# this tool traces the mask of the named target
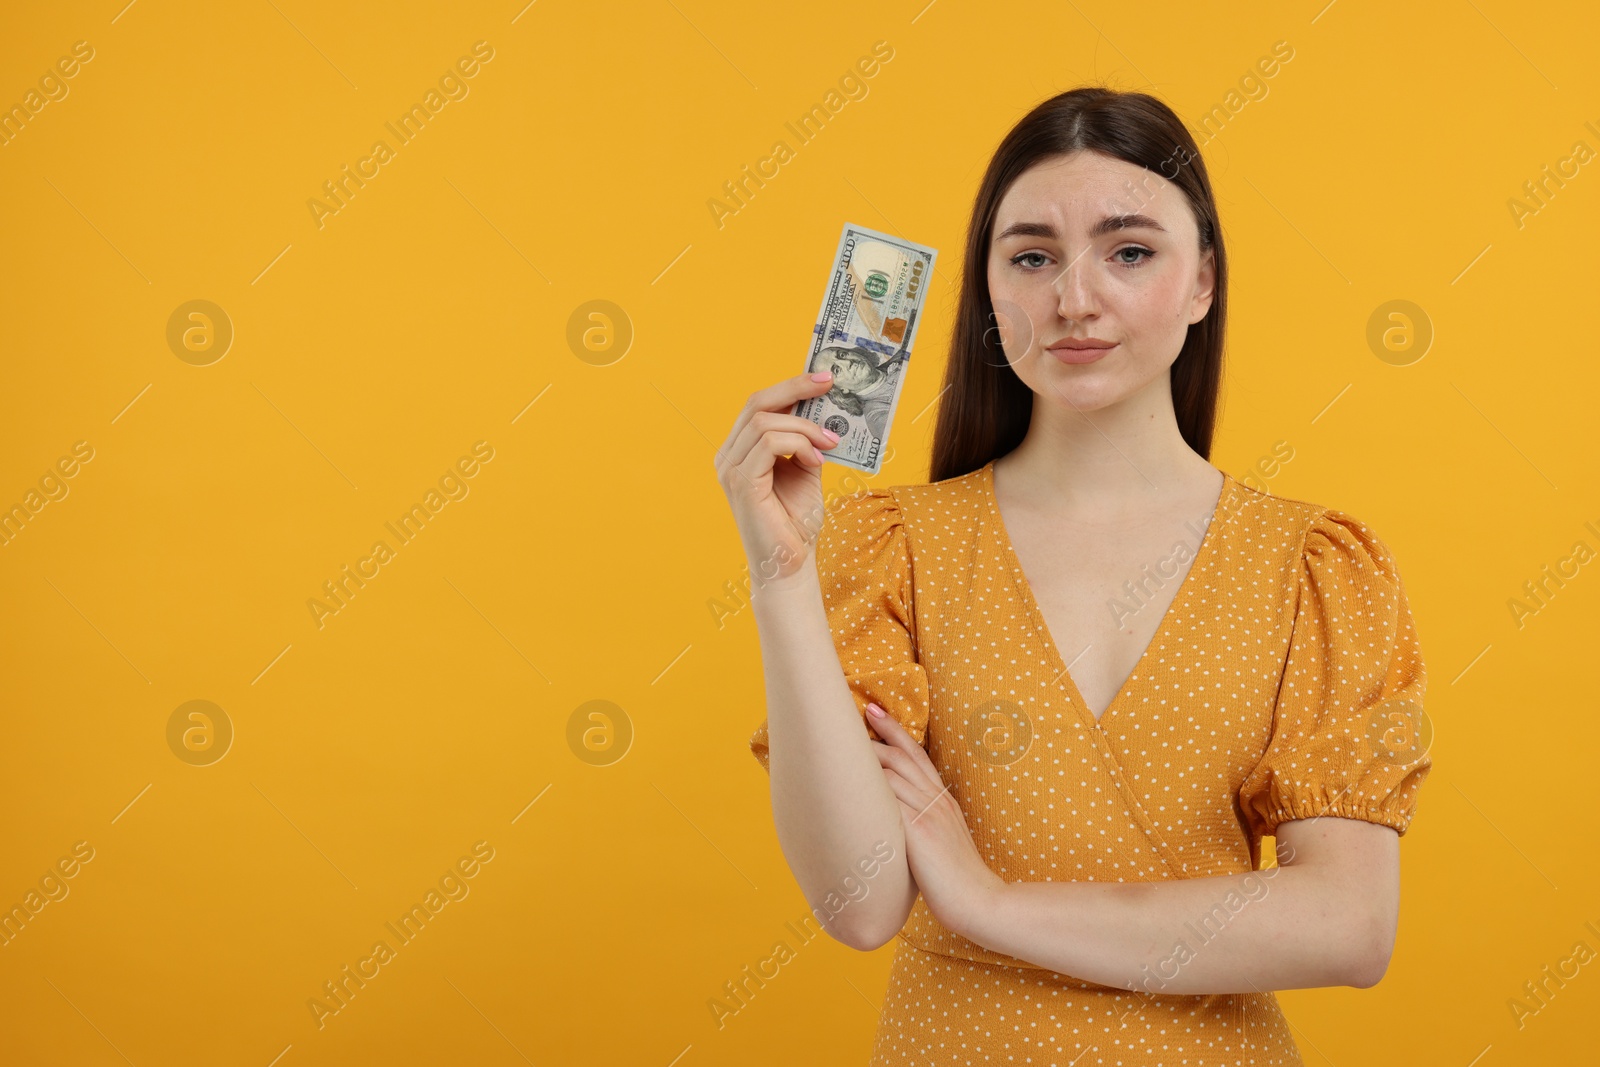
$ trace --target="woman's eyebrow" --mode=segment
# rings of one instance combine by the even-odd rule
[[[1090,230],[1089,237],[1094,238],[1122,229],[1143,228],[1167,232],[1154,218],[1138,213],[1130,213],[1104,217]],[[996,237],[996,241],[1015,236],[1026,236],[1056,239],[1060,236],[1052,224],[1041,222],[1019,222],[1009,226]]]

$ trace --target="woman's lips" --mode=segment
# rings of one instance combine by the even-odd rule
[[[1095,362],[1118,347],[1114,344],[1108,347],[1078,348],[1067,346],[1062,346],[1046,349],[1061,362],[1072,364],[1085,364]]]

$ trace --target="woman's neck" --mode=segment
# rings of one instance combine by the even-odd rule
[[[1092,521],[1112,521],[1170,509],[1175,498],[1213,494],[1221,473],[1185,441],[1178,426],[1168,389],[1147,389],[1116,404],[1094,410],[1076,410],[1064,401],[1035,396],[1030,426],[1021,445],[995,463],[997,472],[1003,469],[1008,497],[1024,507]]]

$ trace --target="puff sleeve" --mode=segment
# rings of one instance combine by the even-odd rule
[[[919,744],[925,744],[929,707],[929,680],[918,660],[912,586],[912,559],[902,514],[890,489],[876,489],[843,498],[826,519],[815,546],[820,587],[838,659],[862,720],[863,736],[872,736],[866,724],[866,704],[875,702],[896,718]],[[768,719],[764,719],[749,740],[751,752],[769,774]]]
[[[1259,863],[1259,842],[1282,822],[1319,816],[1352,818],[1389,826],[1403,836],[1415,814],[1418,789],[1431,770],[1423,708],[1426,674],[1407,598],[1393,556],[1369,528],[1346,513],[1328,509],[1312,521],[1303,545],[1298,576],[1298,593],[1289,651],[1276,700],[1272,736],[1262,759],[1243,782],[1238,797],[1246,828],[1250,831],[1252,859]]]

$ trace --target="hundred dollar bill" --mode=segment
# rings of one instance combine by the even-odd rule
[[[936,249],[847,223],[842,232],[811,343],[805,372],[833,371],[833,385],[825,395],[798,402],[792,412],[840,435],[841,439],[833,449],[822,451],[825,459],[873,474],[878,474],[889,430],[900,396],[921,309],[933,277]]]

